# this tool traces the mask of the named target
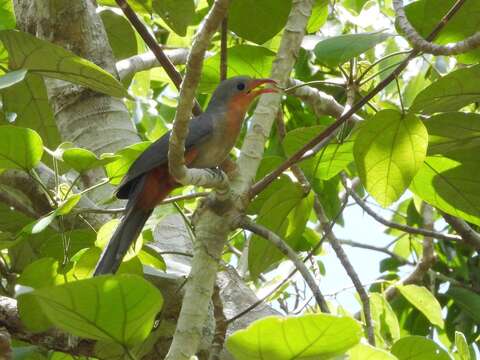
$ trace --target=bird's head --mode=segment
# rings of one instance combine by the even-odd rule
[[[257,96],[267,93],[277,92],[277,89],[273,88],[264,88],[261,86],[268,84],[277,84],[274,80],[266,78],[258,79],[252,78],[245,76],[236,76],[223,81],[218,85],[212,96],[209,106],[226,106],[230,108],[234,108],[238,111],[242,112],[246,112],[249,106]]]

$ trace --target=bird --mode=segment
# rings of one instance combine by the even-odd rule
[[[169,131],[150,145],[132,164],[116,190],[116,197],[120,199],[127,199],[125,214],[102,253],[94,271],[94,276],[116,273],[127,251],[140,234],[146,222],[156,206],[162,202],[175,188],[182,186],[169,174],[168,157],[169,140],[171,131]],[[263,85],[271,84],[276,85],[274,80],[267,78],[253,78],[246,76],[237,76],[222,81],[215,89],[205,111],[189,121],[188,133],[185,143],[185,163],[187,167],[194,168],[216,169],[228,156],[235,145],[241,130],[247,110],[254,100],[261,94],[277,92],[275,87],[264,87]]]

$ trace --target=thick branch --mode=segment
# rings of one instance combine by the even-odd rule
[[[437,55],[458,55],[472,50],[480,46],[480,32],[478,32],[464,40],[456,43],[452,43],[445,45],[438,45],[424,39],[413,27],[408,20],[404,8],[403,0],[393,0],[393,5],[395,10],[399,28],[401,29],[405,36],[410,42],[414,48],[422,52]],[[464,4],[466,0],[460,0],[454,5],[454,9],[459,9]]]
[[[214,34],[222,21],[228,8],[229,0],[217,0],[214,4],[201,25],[196,35],[190,52],[186,64],[187,69],[185,77],[181,85],[178,105],[170,138],[169,152],[168,156],[169,162],[169,170],[176,180],[183,184],[190,184],[200,186],[216,188],[226,194],[228,187],[228,180],[225,176],[199,169],[188,169],[185,165],[184,155],[185,151],[185,141],[188,131],[188,125],[190,118],[190,111],[200,77],[206,51]]]
[[[259,224],[256,224],[246,217],[241,223],[241,227],[258,235],[269,241],[272,244],[293,262],[295,267],[300,273],[312,292],[322,312],[328,313],[330,312],[327,304],[311,273],[310,273],[305,264],[290,247],[286,242],[273,232]]]
[[[264,94],[260,99],[254,114],[251,126],[245,138],[242,148],[241,155],[238,161],[241,175],[238,179],[234,186],[235,192],[242,195],[247,194],[254,179],[263,154],[265,142],[269,135],[274,120],[279,110],[281,99],[281,94]],[[282,88],[286,88],[293,67],[297,59],[297,56],[304,36],[306,25],[310,16],[314,0],[294,0],[291,11],[287,22],[278,53],[272,67],[271,78],[277,81]]]

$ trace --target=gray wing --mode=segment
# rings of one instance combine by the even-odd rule
[[[131,191],[141,176],[155,168],[168,163],[168,152],[169,140],[171,131],[169,131],[152,144],[135,160],[122,180],[117,190],[117,197],[121,199],[127,199]],[[185,145],[186,150],[207,140],[211,135],[213,131],[213,122],[210,116],[204,113],[189,122],[189,130]]]

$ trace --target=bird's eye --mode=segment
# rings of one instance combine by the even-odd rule
[[[238,83],[237,85],[237,89],[241,91],[243,91],[245,88],[245,84],[243,83]]]

